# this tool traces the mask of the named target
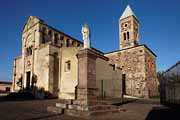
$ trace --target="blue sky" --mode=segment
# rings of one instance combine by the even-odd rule
[[[118,20],[127,5],[129,3],[138,18],[140,22],[140,44],[146,44],[157,56],[157,70],[165,70],[177,62],[180,58],[180,1],[178,0],[28,0],[0,0],[0,42],[1,40],[0,49],[0,80],[11,81],[12,79],[12,75],[13,59],[17,56],[21,54],[21,34],[23,26],[30,15],[36,16],[44,20],[48,24],[69,35],[82,41],[81,32],[81,25],[85,22],[89,23],[91,30],[91,38],[92,46],[104,52],[108,52],[120,49],[119,48],[118,27]]]

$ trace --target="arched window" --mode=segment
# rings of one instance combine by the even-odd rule
[[[52,40],[52,31],[50,29],[48,32],[48,42]]]
[[[129,32],[127,32],[127,38],[129,41],[130,37]]]
[[[42,44],[46,43],[45,42],[46,29],[47,28],[43,27],[42,32]]]
[[[52,32],[53,31],[49,30],[48,34],[51,38],[52,36]]]
[[[126,40],[126,33],[123,33],[124,40]]]
[[[54,34],[54,43],[57,44],[58,42],[58,34]]]
[[[33,46],[29,47],[30,53],[31,56],[32,54],[32,47]]]
[[[43,27],[42,31],[45,35],[46,31],[46,29],[47,28]]]
[[[75,41],[72,41],[71,45],[73,46],[75,43]]]
[[[29,56],[29,50],[30,49],[26,48],[26,56]]]
[[[26,56],[28,56],[32,55],[32,45],[31,47],[27,47],[26,50]]]
[[[66,47],[69,47],[70,45],[70,40],[68,38],[66,41]]]
[[[65,62],[65,67],[64,71],[67,72],[71,70],[71,61],[69,60]]]
[[[60,40],[64,40],[64,36],[62,35],[61,34]]]

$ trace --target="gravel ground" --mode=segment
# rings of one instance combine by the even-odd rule
[[[60,115],[52,113],[47,112],[46,110],[47,106],[54,105],[59,100],[29,100],[25,101],[8,101],[0,102],[0,120],[86,120],[82,118],[78,118],[65,115]],[[117,113],[102,115],[92,117],[91,120],[163,120],[180,120],[180,110],[175,110],[161,106],[155,102],[156,104],[152,101],[152,103],[148,101],[148,102],[140,100],[140,101],[131,102],[126,104],[120,105],[119,108],[123,110],[119,113]]]

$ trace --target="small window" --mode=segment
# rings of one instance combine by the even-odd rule
[[[65,72],[67,72],[71,70],[71,62],[70,61],[66,61],[65,64]]]
[[[126,27],[129,25],[126,23],[125,26]]]
[[[70,40],[68,38],[66,41],[66,47],[69,47],[70,45]]]
[[[42,32],[42,44],[46,43],[45,42],[46,29],[47,28],[43,27]]]
[[[116,70],[116,68],[115,64],[111,65],[113,66],[113,70]]]
[[[126,39],[126,33],[123,33],[124,39],[125,41]]]
[[[64,40],[64,36],[62,36],[61,35],[60,40]]]
[[[30,55],[29,54],[29,50],[30,49],[26,48],[26,56]]]
[[[130,37],[129,35],[129,32],[127,32],[127,37],[128,41]]]
[[[80,44],[78,42],[77,47],[80,47]]]
[[[52,36],[52,32],[53,31],[49,30],[48,35],[51,36]]]
[[[32,55],[32,47],[28,47],[27,49],[26,47],[26,56],[28,56]]]
[[[54,41],[56,45],[58,42],[58,34],[54,34]]]
[[[75,43],[75,41],[72,41],[71,45],[73,46]]]
[[[43,27],[42,32],[45,33],[46,33],[46,29],[47,28]]]

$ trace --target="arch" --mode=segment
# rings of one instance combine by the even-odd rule
[[[126,40],[126,33],[123,33],[124,40]]]
[[[70,40],[68,38],[66,41],[66,47],[69,47],[70,45]]]
[[[75,43],[75,41],[72,41],[71,43],[72,47]]]
[[[45,37],[47,29],[46,31],[46,27],[43,27],[42,30],[42,39],[41,43],[44,44],[46,41]]]
[[[25,40],[25,46],[28,47],[32,45],[33,45],[32,34],[30,34],[32,33],[28,34]]]
[[[52,36],[52,31],[50,30],[49,29],[48,34],[51,38]]]
[[[128,31],[127,33],[127,39],[129,40],[130,39],[130,35]]]
[[[58,34],[56,32],[54,35],[54,44],[57,44],[59,39]]]
[[[35,29],[34,36],[34,45],[37,46],[40,41],[39,40],[39,33],[37,29]]]

